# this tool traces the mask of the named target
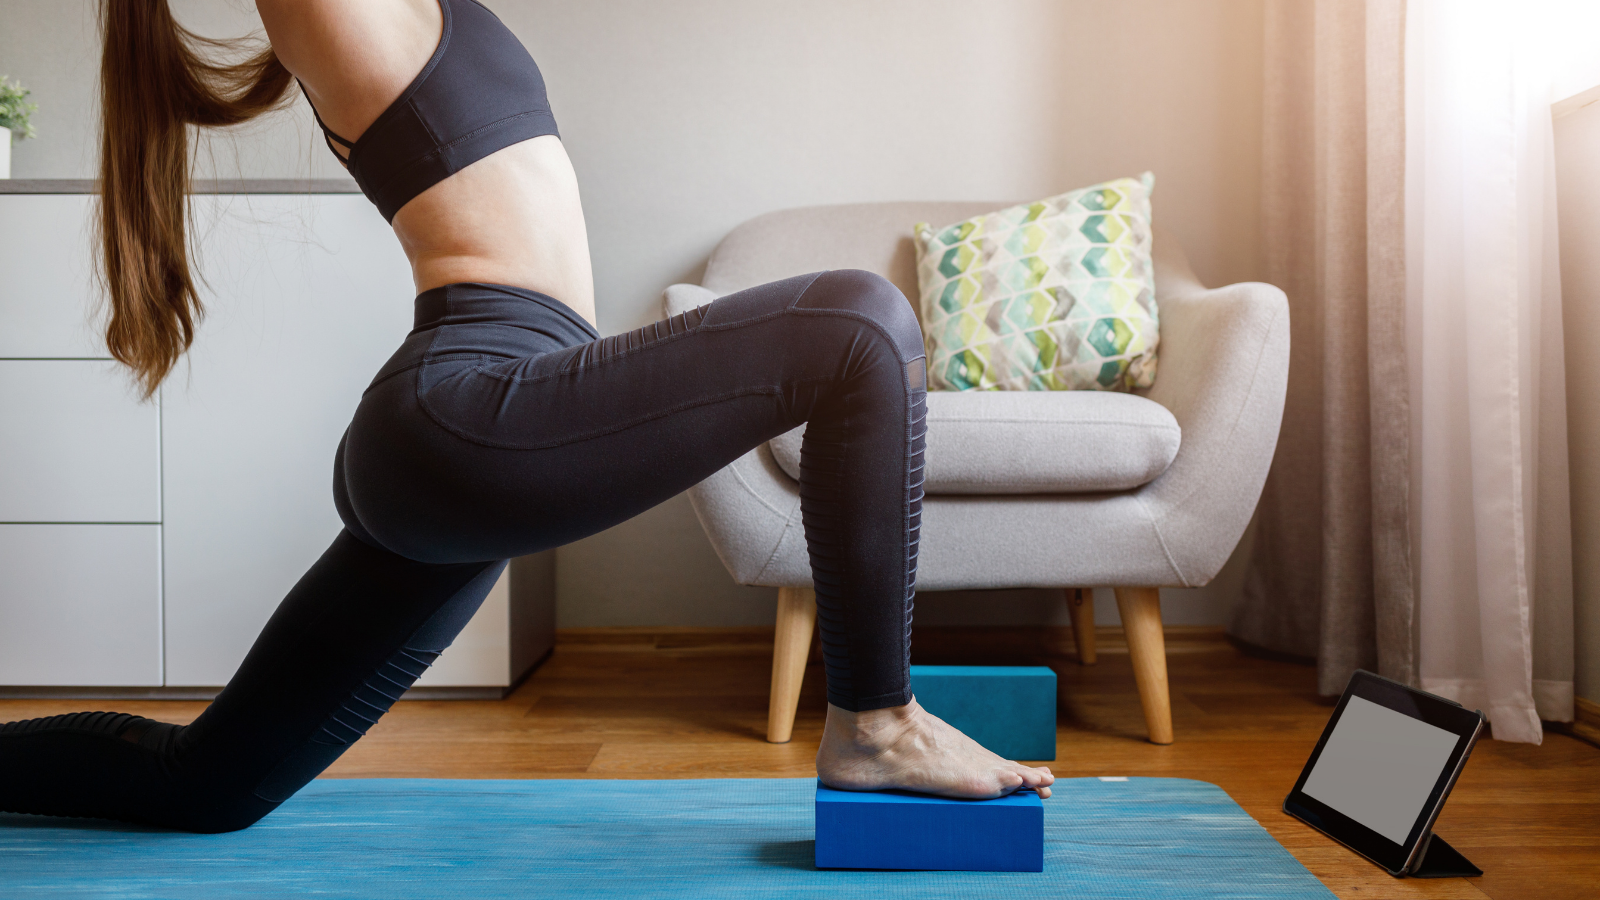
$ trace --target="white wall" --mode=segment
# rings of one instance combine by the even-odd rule
[[[0,0],[0,74],[6,74],[33,91],[30,100],[40,107],[32,120],[40,137],[13,145],[13,178],[85,178],[94,176],[98,155],[96,97],[100,51],[93,0]],[[301,98],[292,112],[244,126],[234,134],[203,142],[198,149],[196,172],[200,177],[345,177],[343,169],[323,147],[308,107]],[[238,37],[261,28],[253,3],[246,0],[172,0],[171,5],[180,22],[205,36]]]
[[[786,4],[723,0],[487,0],[538,59],[583,189],[594,257],[600,329],[610,334],[654,319],[663,286],[697,277],[717,240],[737,223],[763,212],[797,205],[907,199],[1029,199],[1148,169],[1157,173],[1155,205],[1158,222],[1183,242],[1201,278],[1215,285],[1260,277],[1259,195],[1262,0],[799,0]],[[666,624],[725,625],[771,622],[773,592],[732,586],[681,497],[637,519],[560,551],[558,569],[561,625]],[[34,89],[41,137],[15,149],[16,177],[88,177],[93,169],[93,90],[97,55],[89,0],[6,0],[0,27],[0,68]],[[249,127],[239,139],[214,143],[200,161],[201,173],[255,178],[340,175],[301,103],[292,115]],[[204,34],[237,35],[253,27],[253,7],[242,0],[172,0],[179,19]],[[1167,607],[1172,621],[1224,622],[1230,591],[1174,592]],[[1037,621],[1062,613],[1049,598],[1023,592],[990,599],[984,620]],[[965,621],[964,605],[932,597],[919,601],[928,621]]]
[[[1600,703],[1600,251],[1600,93],[1591,91],[1593,102],[1555,120],[1555,133],[1567,387],[1576,634],[1576,695]]]

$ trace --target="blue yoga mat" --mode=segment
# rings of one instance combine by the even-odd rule
[[[286,898],[542,898],[732,900],[979,898],[1140,898],[1330,898],[1334,897],[1217,786],[1192,780],[1136,778],[1111,782],[1092,779],[1061,779],[1046,806],[1044,873],[820,871],[813,867],[813,779],[634,780],[317,780],[256,825],[238,833],[198,836],[91,821],[0,814],[0,892],[7,898]]]

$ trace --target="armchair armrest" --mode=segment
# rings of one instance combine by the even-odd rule
[[[1260,283],[1241,283],[1211,290],[1202,286],[1174,243],[1157,240],[1156,280],[1161,336],[1156,383],[1144,394],[1173,412],[1183,432],[1178,456],[1164,474],[1138,492],[1183,583],[1202,586],[1215,576],[1234,549],[1256,507],[1275,450],[1287,386],[1290,344],[1287,300],[1280,288]]]
[[[669,318],[713,301],[720,295],[698,284],[672,284],[664,290],[662,302],[663,318]]]

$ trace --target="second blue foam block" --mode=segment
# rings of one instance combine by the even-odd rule
[[[855,792],[834,790],[817,784],[815,861],[818,868],[895,869],[1043,872],[1043,806],[1039,797],[1034,791],[1022,791],[993,800],[953,800],[899,791]]]
[[[920,705],[1000,756],[1013,760],[1036,761],[1055,759],[1057,677],[1049,667],[949,666],[915,666],[911,667],[911,688]]]

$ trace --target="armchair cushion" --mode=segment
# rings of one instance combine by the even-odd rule
[[[1094,493],[1134,489],[1159,477],[1178,455],[1181,429],[1173,415],[1158,403],[1133,394],[1080,391],[933,392],[929,392],[925,490],[928,494],[975,495]],[[803,426],[769,442],[778,467],[797,480]]]

